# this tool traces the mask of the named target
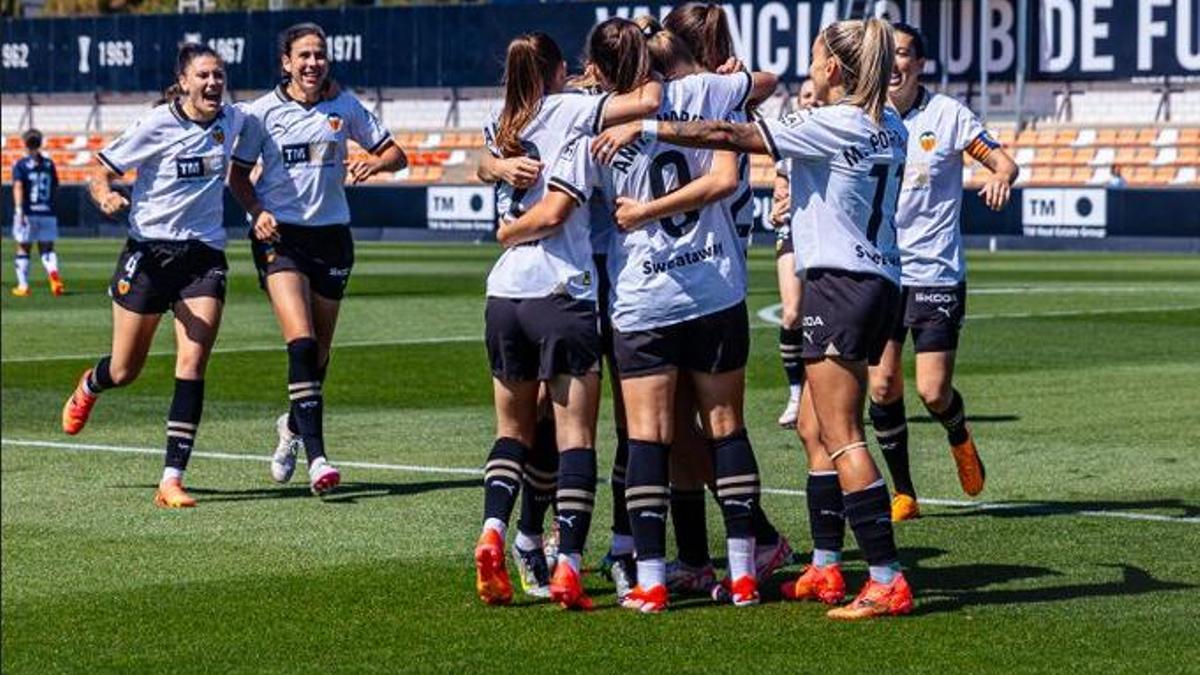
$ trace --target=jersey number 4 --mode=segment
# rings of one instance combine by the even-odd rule
[[[883,221],[883,208],[885,196],[891,190],[894,196],[892,201],[891,222],[894,229],[894,217],[897,209],[900,192],[900,183],[905,173],[905,163],[900,163],[889,177],[889,164],[877,164],[872,167],[870,174],[876,181],[876,186],[872,202],[872,207],[866,234],[868,240],[873,246],[877,242],[879,231]]]

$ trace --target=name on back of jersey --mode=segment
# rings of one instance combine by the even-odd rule
[[[853,167],[859,163],[867,160],[871,155],[875,155],[885,150],[895,147],[904,147],[906,142],[897,131],[890,129],[885,129],[869,135],[867,140],[871,149],[867,150],[866,146],[852,145],[842,149],[842,156],[848,166]]]

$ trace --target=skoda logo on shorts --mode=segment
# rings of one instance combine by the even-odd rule
[[[917,292],[915,300],[921,303],[933,303],[937,304],[946,303],[954,303],[957,299],[954,294],[938,293],[929,293]]]
[[[344,278],[349,276],[350,272],[350,268],[329,268],[328,272],[330,277],[340,278]]]

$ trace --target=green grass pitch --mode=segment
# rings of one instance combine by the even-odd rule
[[[208,397],[197,450],[239,457],[194,457],[187,481],[201,505],[189,511],[160,511],[151,504],[162,456],[117,450],[161,447],[171,384],[173,343],[166,322],[142,379],[127,389],[105,394],[85,432],[73,439],[60,433],[59,409],[79,373],[106,349],[110,336],[109,302],[103,293],[120,245],[119,241],[62,241],[60,250],[69,296],[52,299],[36,266],[33,298],[12,298],[10,265],[4,261],[2,310],[3,670],[7,673],[72,671],[207,672],[381,671],[534,672],[882,672],[1195,672],[1200,662],[1200,384],[1200,258],[1186,256],[972,253],[971,293],[957,379],[990,473],[982,507],[924,503],[924,518],[896,527],[903,561],[918,596],[914,616],[852,625],[831,624],[820,606],[782,603],[771,583],[762,606],[740,610],[682,598],[662,617],[637,616],[615,607],[610,586],[596,573],[586,579],[598,610],[578,615],[520,598],[512,608],[483,608],[474,594],[471,555],[483,501],[478,476],[423,468],[478,469],[493,434],[489,380],[482,340],[483,282],[494,247],[361,244],[326,389],[328,445],[333,459],[377,466],[344,466],[342,490],[324,501],[308,496],[304,484],[271,484],[265,461],[285,398],[285,354],[243,242],[231,245],[232,279],[223,328],[208,375]],[[785,397],[773,326],[755,316],[746,413],[766,485],[780,490],[764,496],[768,513],[799,550],[809,546],[804,500],[802,457],[796,437],[773,424]],[[940,428],[919,408],[908,361],[914,473],[923,497],[963,501]],[[752,254],[752,314],[776,302],[771,252]],[[608,546],[608,487],[601,486],[587,563],[595,564]],[[601,473],[606,474],[614,443],[608,411],[600,419]],[[857,589],[866,570],[851,548],[847,582]],[[719,513],[709,504],[713,552],[723,553]]]

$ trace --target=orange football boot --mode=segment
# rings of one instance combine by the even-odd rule
[[[62,427],[64,432],[69,435],[76,435],[81,431],[87,422],[91,411],[97,400],[97,396],[88,393],[85,386],[86,381],[93,371],[89,368],[81,377],[74,391],[64,405],[62,412]]]
[[[29,297],[31,294],[31,289],[27,286],[14,286],[11,290],[11,294],[16,297]]]
[[[621,602],[623,607],[645,613],[657,614],[667,610],[669,599],[668,588],[662,584],[656,585],[646,590],[639,584],[630,591]]]
[[[902,493],[897,493],[892,500],[891,509],[891,518],[893,522],[898,522],[920,518],[920,512],[919,505],[915,497]]]
[[[65,292],[65,285],[57,271],[49,275],[49,284],[52,295],[57,296],[62,296]]]
[[[555,567],[550,584],[550,596],[552,600],[557,602],[565,609],[581,610],[586,611],[592,609],[593,605],[592,599],[586,595],[582,586],[581,575],[572,568],[570,564],[561,560]]]
[[[815,600],[832,605],[841,602],[845,596],[845,583],[841,571],[840,564],[832,564],[821,568],[810,564],[805,567],[801,575],[794,580],[783,584],[780,589],[782,595],[789,600],[801,601],[806,600]]]
[[[832,619],[849,621],[907,614],[913,609],[913,598],[911,589],[902,573],[897,573],[891,583],[884,584],[869,580],[853,601],[847,605],[829,610],[826,616]]]
[[[490,605],[505,605],[511,603],[513,593],[511,582],[505,566],[504,541],[496,530],[488,528],[480,536],[475,551],[476,570],[477,574],[476,585],[477,592],[481,600]]]
[[[190,508],[196,506],[196,500],[185,491],[179,478],[167,478],[160,483],[155,495],[155,505],[164,508]]]
[[[956,464],[961,487],[968,496],[976,496],[983,490],[986,477],[986,472],[982,461],[979,456],[973,437],[968,429],[967,439],[961,444],[952,446],[951,451]]]

